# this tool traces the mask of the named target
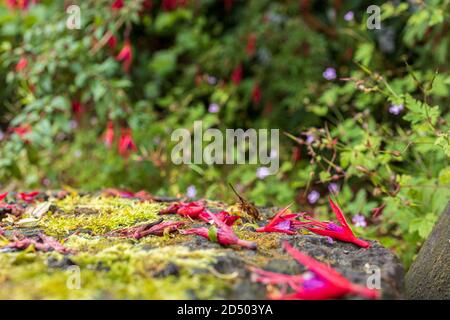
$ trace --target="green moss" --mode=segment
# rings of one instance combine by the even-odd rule
[[[43,218],[39,225],[44,231],[47,234],[55,236],[65,236],[71,232],[76,231],[81,229],[89,231],[96,235],[103,234],[112,230],[130,226],[142,221],[155,220],[159,218],[158,213],[161,208],[160,204],[136,201],[136,200],[107,197],[86,197],[72,196],[59,201],[55,202],[58,210],[47,215]]]
[[[107,232],[146,221],[153,221],[159,219],[158,213],[163,205],[155,203],[108,197],[95,197],[73,195],[62,200],[53,201],[52,210],[39,220],[36,228],[47,234],[64,240],[64,245],[73,250],[72,254],[65,256],[56,252],[34,252],[33,248],[18,252],[8,252],[0,253],[0,299],[180,299],[201,298],[205,299],[222,298],[232,284],[234,279],[225,279],[210,271],[212,266],[223,253],[220,249],[193,250],[184,245],[189,238],[176,233],[162,237],[149,236],[139,240],[106,236]],[[170,265],[176,265],[177,271],[175,275],[157,276]],[[79,275],[80,289],[75,289],[71,284]],[[165,219],[182,219],[176,216],[164,216]],[[9,242],[4,237],[0,245],[5,245]]]

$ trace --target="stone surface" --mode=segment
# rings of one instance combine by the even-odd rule
[[[422,247],[416,259],[408,272],[405,280],[407,297],[413,299],[450,299],[450,202],[445,211],[441,216],[434,228],[431,234]]]
[[[107,236],[114,230],[160,219],[158,212],[169,204],[172,199],[162,199],[156,202],[106,197],[72,195],[61,199],[49,197],[44,200],[52,202],[52,208],[34,227],[18,227],[20,219],[27,218],[26,214],[20,217],[9,217],[0,221],[6,242],[0,242],[0,298],[13,299],[48,299],[52,298],[75,299],[266,299],[266,289],[264,285],[253,283],[248,267],[252,266],[281,273],[295,274],[307,271],[282,249],[282,242],[287,241],[303,252],[322,262],[329,264],[355,284],[366,285],[372,270],[379,270],[383,299],[402,299],[403,277],[403,268],[394,254],[373,240],[371,249],[362,249],[352,244],[335,241],[331,243],[324,237],[300,233],[293,236],[277,233],[254,233],[255,224],[244,222],[235,226],[235,232],[241,239],[257,242],[257,251],[233,247],[223,247],[198,236],[175,233],[161,237],[149,236],[137,240]],[[4,247],[17,233],[29,237],[37,237],[42,233],[62,241],[71,253],[22,251]],[[81,288],[76,290],[66,287],[73,269],[79,268]],[[175,215],[164,215],[164,220],[183,221],[188,223],[186,228],[204,226],[203,222],[189,220]],[[218,202],[207,202],[210,211],[232,210],[233,206]],[[257,223],[263,226],[278,209],[261,209],[263,219]]]

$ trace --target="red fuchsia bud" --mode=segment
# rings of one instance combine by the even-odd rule
[[[161,4],[162,10],[167,11],[172,11],[176,9],[177,9],[177,0],[163,0]]]
[[[252,95],[252,99],[253,103],[258,104],[261,100],[262,95],[260,85],[256,83],[253,88]]]
[[[302,216],[309,222],[297,222],[296,225],[301,226],[314,233],[320,235],[328,237],[345,242],[348,242],[364,248],[368,248],[372,245],[368,242],[357,238],[352,231],[347,222],[343,213],[337,204],[336,204],[329,198],[330,205],[339,223],[337,224],[330,222],[322,222],[315,220],[310,217],[306,215]]]
[[[116,58],[117,61],[122,61],[123,63],[123,68],[125,72],[129,72],[133,57],[131,44],[129,40],[126,40],[124,45],[120,52],[119,53]]]
[[[302,214],[296,213],[290,214],[286,212],[291,205],[279,211],[271,220],[266,226],[256,229],[257,232],[272,232],[285,233],[291,235],[296,234],[298,229],[295,224],[295,219]]]
[[[8,193],[9,192],[5,192],[5,193],[0,194],[0,202],[1,202],[7,197]]]
[[[231,10],[233,6],[233,0],[224,0],[224,4],[226,11],[229,11],[227,12],[231,11]]]
[[[28,65],[28,61],[25,57],[21,57],[15,68],[16,73],[17,72],[20,72],[24,70],[27,66]]]
[[[22,192],[18,194],[19,199],[20,199],[28,203],[33,202],[38,195],[39,195],[39,191],[33,191],[28,193]]]
[[[249,57],[253,56],[255,52],[256,46],[257,36],[253,33],[249,35],[247,41],[246,52]]]
[[[10,131],[11,131],[19,136],[27,145],[31,141],[26,138],[28,134],[32,133],[32,129],[30,125],[29,124],[25,124],[14,128],[11,128]]]
[[[130,128],[122,128],[121,130],[121,134],[119,142],[118,150],[120,155],[125,158],[129,156],[131,152],[136,152],[137,148],[134,142],[132,137],[132,133]]]
[[[72,101],[71,108],[72,106],[72,111],[77,119],[81,118],[81,117],[85,111],[84,105],[82,104],[78,101]]]
[[[153,6],[153,1],[151,0],[144,0],[143,4],[142,5],[142,9],[145,10],[151,10]]]
[[[234,232],[232,228],[222,221],[215,215],[211,213],[206,213],[209,215],[209,219],[215,224],[209,228],[198,228],[181,231],[179,231],[183,234],[195,234],[203,237],[213,242],[216,242],[220,244],[225,246],[234,245],[240,246],[249,249],[254,250],[258,249],[256,243],[239,239]]]
[[[117,40],[116,36],[112,35],[108,40],[107,45],[108,43],[108,47],[112,50],[114,50],[115,49],[117,44]]]
[[[27,10],[29,7],[30,3],[32,4],[36,4],[40,1],[36,0],[6,0],[6,4],[9,8],[14,9]]]
[[[114,141],[114,135],[115,137],[114,130],[114,125],[112,121],[108,121],[107,128],[104,135],[103,140],[104,143],[107,148],[111,148]]]
[[[114,10],[119,10],[124,7],[124,0],[115,0],[111,7]]]
[[[251,268],[252,273],[252,280],[258,282],[268,285],[281,285],[284,287],[288,286],[293,291],[292,293],[270,294],[269,299],[288,299],[317,300],[334,299],[341,298],[347,295],[356,295],[371,299],[378,299],[380,295],[379,291],[366,288],[352,283],[334,269],[298,251],[286,242],[283,245],[285,249],[295,260],[309,269],[309,272],[301,275],[290,275],[271,272],[255,268]]]
[[[241,64],[239,64],[233,71],[231,77],[232,81],[235,85],[239,85],[242,79],[243,73],[243,69]]]

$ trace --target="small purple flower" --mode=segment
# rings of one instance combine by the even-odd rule
[[[215,85],[217,83],[217,79],[215,77],[211,76],[210,77],[208,74],[207,79],[208,84],[213,85]]]
[[[312,204],[316,203],[317,201],[320,197],[320,193],[314,190],[310,192],[307,197],[309,203]]]
[[[333,182],[329,184],[328,189],[332,194],[337,194],[340,190],[340,188],[338,184]]]
[[[216,103],[211,103],[209,106],[208,111],[211,113],[218,113],[220,110],[220,106]]]
[[[403,104],[400,104],[396,105],[391,105],[389,109],[389,113],[396,115],[399,115],[404,108]]]
[[[363,228],[367,226],[367,223],[364,216],[359,214],[358,214],[354,216],[353,216],[352,220],[353,224],[357,227],[361,227]]]
[[[196,196],[197,192],[196,187],[194,185],[190,185],[187,189],[186,195],[190,198],[194,198]]]
[[[336,79],[337,75],[335,68],[329,67],[323,72],[323,76],[325,79],[330,81]]]
[[[354,18],[354,13],[352,11],[348,11],[344,16],[344,20],[348,22],[353,20]]]
[[[268,175],[269,177],[270,173],[269,168],[265,167],[259,167],[256,171],[256,175],[260,180],[265,179]]]
[[[70,120],[72,121],[69,121],[69,126],[71,130],[73,130],[77,128],[78,126],[78,122],[74,120]]]
[[[0,140],[1,142],[4,138],[4,134],[0,129]]]
[[[306,138],[306,143],[308,144],[312,144],[315,140],[315,139],[314,135],[308,134]]]

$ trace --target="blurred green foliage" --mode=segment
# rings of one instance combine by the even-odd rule
[[[26,10],[11,9],[0,4],[0,188],[58,188],[68,185],[85,190],[114,187],[136,190],[144,188],[154,193],[174,195],[185,194],[189,187],[203,197],[231,200],[233,196],[226,183],[232,183],[251,200],[260,205],[285,205],[295,200],[299,209],[327,213],[326,198],[332,189],[348,215],[363,214],[369,225],[356,231],[396,249],[408,266],[449,199],[450,174],[449,115],[449,11],[449,0],[411,1],[381,1],[381,30],[367,30],[367,6],[359,1],[281,1],[259,0],[237,1],[154,1],[130,0],[119,11],[111,8],[113,0],[78,1],[81,8],[81,30],[67,29],[64,1],[42,1]],[[192,129],[194,120],[202,120],[205,128],[277,128],[281,129],[280,170],[275,176],[257,177],[255,165],[215,166],[187,165],[175,166],[170,159],[170,134],[176,128]],[[130,127],[138,150],[129,157],[121,157],[115,148],[108,149],[103,142],[108,120],[114,123],[117,143],[120,127]],[[131,44],[133,59],[130,71],[125,73],[116,57],[128,38]],[[314,203],[306,196],[317,191],[321,197]],[[336,70],[337,78],[324,74],[326,68]],[[23,57],[28,64],[18,72],[17,65]],[[219,112],[210,112],[209,104],[219,105]],[[116,38],[117,46],[108,45],[111,34]],[[235,78],[240,65],[243,79]],[[255,91],[260,89],[261,99],[255,99]],[[78,101],[81,109],[73,106]]]

